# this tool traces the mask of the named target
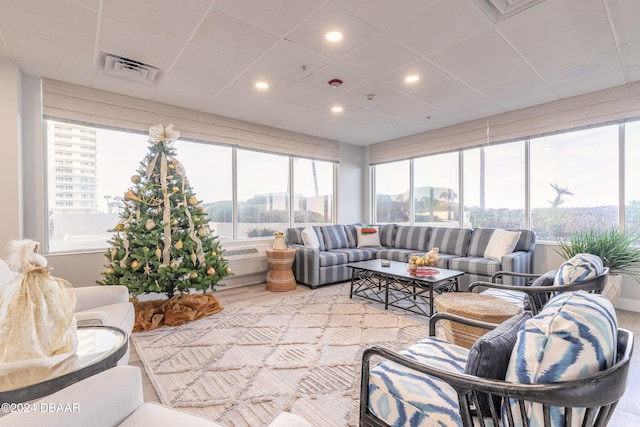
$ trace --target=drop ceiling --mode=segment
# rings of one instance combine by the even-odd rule
[[[620,85],[640,80],[640,0],[627,0],[187,0],[0,0],[0,56],[16,61],[26,73],[357,145],[367,145]],[[151,82],[137,81],[103,70],[107,53],[141,63],[158,71]],[[328,31],[341,31],[344,39],[334,44],[324,39]],[[421,78],[411,85],[403,80],[411,73]],[[268,82],[268,89],[257,90],[256,81]],[[328,84],[332,78],[344,81],[338,88]],[[331,112],[339,104],[342,113]]]

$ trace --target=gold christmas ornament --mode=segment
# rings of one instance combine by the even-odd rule
[[[188,203],[190,206],[194,206],[198,204],[198,201],[196,197],[191,196],[188,200]]]
[[[182,240],[178,240],[175,244],[174,247],[179,250],[183,248],[183,244]]]
[[[110,255],[111,253],[111,258],[112,260],[115,259],[115,258],[117,254],[117,250],[114,246],[111,250]]]
[[[173,270],[177,270],[179,266],[179,263],[176,261],[172,261],[170,264],[170,268]]]
[[[215,275],[216,271],[215,268],[211,267],[210,267],[206,270],[206,274],[209,276]]]
[[[106,270],[107,274],[112,274],[116,271],[114,269],[110,267],[111,268],[109,268]]]
[[[179,188],[177,186],[173,186],[172,188],[172,192],[174,192],[175,193],[179,191]]]
[[[155,251],[155,254],[158,260],[161,260],[162,254],[162,252],[158,246]]]
[[[175,167],[176,166],[172,163],[169,163],[168,166],[169,169],[174,169]]]
[[[227,274],[231,274],[232,272],[231,268],[229,267],[227,267],[225,271],[226,271]]]
[[[170,222],[171,226],[175,226],[179,223],[178,222],[176,218],[172,218]]]
[[[198,206],[197,211],[200,212],[204,212],[204,210],[203,206]]]
[[[132,191],[134,190],[129,190],[125,193],[124,200],[127,201],[136,201],[141,202],[142,200]]]
[[[190,258],[193,264],[195,265],[196,261],[197,261],[197,257],[195,253],[192,252],[190,256]]]
[[[152,230],[155,226],[156,225],[153,219],[148,219],[145,225],[145,229],[148,231]]]
[[[118,223],[117,225],[116,223],[115,230],[119,232],[123,230],[123,225],[122,223]]]
[[[198,228],[198,235],[201,237],[205,237],[209,235],[209,232],[206,226],[205,226]]]
[[[189,279],[195,279],[199,276],[198,275],[196,272],[192,272],[189,277],[191,278]]]
[[[126,230],[130,229],[131,226],[129,222],[127,222],[123,224],[123,228]]]
[[[131,177],[131,181],[136,184],[141,182],[141,176],[139,175],[134,175]]]
[[[211,256],[215,256],[214,257],[218,254],[214,251],[212,251],[211,254]]]
[[[139,267],[140,263],[138,260],[133,260],[130,265],[131,269],[137,269],[135,268]]]

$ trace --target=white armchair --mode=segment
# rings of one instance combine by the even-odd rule
[[[51,427],[94,426],[156,426],[223,427],[223,426],[200,417],[155,403],[144,403],[141,373],[139,368],[131,366],[117,366],[76,383],[42,399],[32,403],[34,411],[10,413],[0,418],[0,427],[11,426],[34,427],[45,426]],[[283,412],[267,427],[312,427],[309,423],[294,414]],[[69,410],[40,410],[41,404],[46,408],[69,408]]]

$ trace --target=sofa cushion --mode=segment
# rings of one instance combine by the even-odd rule
[[[349,246],[349,241],[345,229],[344,225],[333,225],[329,226],[321,226],[320,228],[323,237],[325,250],[329,251],[333,249],[348,248]]]
[[[448,266],[451,269],[479,275],[490,276],[501,270],[501,262],[487,258],[475,257],[458,257],[450,260]]]
[[[305,246],[307,246],[318,249],[320,245],[318,236],[315,230],[311,226],[307,226],[302,230],[301,234],[302,240]]]
[[[322,267],[344,264],[348,263],[348,256],[346,253],[335,251],[320,251],[319,254],[319,266]]]
[[[371,369],[370,373],[368,406],[373,414],[391,426],[441,425],[446,426],[463,425],[459,413],[457,393],[447,383],[437,378],[422,374],[392,362],[387,361]],[[429,337],[400,352],[408,358],[429,366],[457,373],[464,373],[468,353],[467,349],[437,338]]]
[[[423,255],[424,253],[423,251],[418,253],[414,250],[404,249],[384,248],[376,250],[376,258],[380,259],[384,259],[393,261],[404,262],[408,262],[409,256],[414,255]]]
[[[363,233],[363,226],[355,226],[356,231],[357,245],[358,248],[369,247],[381,247],[379,228],[375,226],[366,227],[366,229],[371,230],[375,230],[375,232]]]
[[[411,249],[421,251],[426,251],[429,240],[430,232],[430,227],[422,226],[396,226],[395,237],[393,247],[403,249]]]
[[[519,333],[511,358],[505,379],[512,382],[529,384],[550,383],[573,380],[592,375],[613,365],[616,352],[617,328],[616,314],[612,305],[605,296],[579,291],[568,293],[563,293],[553,298],[538,315],[527,321]],[[526,409],[531,425],[542,425],[543,410],[540,404],[527,403]],[[558,407],[550,407],[552,426],[563,426],[563,409]],[[519,414],[518,404],[512,401],[512,410]]]
[[[363,224],[352,224],[350,225],[346,225],[344,226],[348,241],[349,245],[349,247],[353,248],[357,247],[357,232],[356,228],[357,226],[361,226]]]
[[[555,277],[554,284],[558,286],[564,286],[578,281],[582,281],[590,279],[602,274],[604,268],[602,261],[598,256],[590,254],[578,254],[566,261],[559,267]]]
[[[302,232],[304,229],[304,227],[291,227],[286,230],[285,237],[286,242],[289,244],[304,245],[304,242],[302,236]]]
[[[466,255],[472,257],[484,257],[484,254],[487,247],[495,229],[489,228],[477,228],[472,231],[470,238],[468,250]]]
[[[506,379],[505,378],[511,355],[516,342],[518,330],[525,321],[531,318],[531,314],[527,312],[523,312],[505,321],[476,340],[470,350],[465,370],[466,374],[473,375],[478,377],[502,380]],[[485,416],[491,416],[489,407],[489,403],[486,396],[479,396],[480,411]],[[495,402],[495,408],[499,408],[500,397]]]
[[[392,247],[394,243],[396,224],[381,224],[379,225],[381,245],[387,247]]]
[[[536,237],[535,232],[531,230],[527,230],[521,229],[523,230],[514,230],[516,231],[520,231],[521,235],[516,244],[514,251],[525,251],[530,252],[535,250]]]
[[[431,237],[428,246],[430,248],[438,247],[440,252],[439,256],[443,256],[440,254],[447,254],[461,256],[466,256],[469,241],[471,233],[471,229],[451,228],[437,228],[433,227],[431,231]]]
[[[341,249],[337,249],[330,252],[335,253],[343,253],[347,255],[348,262],[354,262],[370,260],[375,259],[376,255],[376,248],[345,248]]]
[[[502,257],[513,252],[521,233],[517,231],[513,232],[500,229],[495,229],[487,246],[484,253],[484,257],[498,261],[500,261]]]

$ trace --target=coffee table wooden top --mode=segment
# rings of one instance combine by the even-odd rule
[[[411,274],[408,270],[408,263],[404,263],[395,261],[390,261],[390,266],[386,267],[382,267],[380,258],[373,260],[357,262],[347,264],[347,267],[363,270],[366,270],[386,275],[400,277],[406,279],[430,283],[436,283],[450,279],[464,274],[464,272],[440,268],[433,268],[439,272],[433,275],[423,275]]]

